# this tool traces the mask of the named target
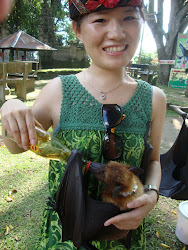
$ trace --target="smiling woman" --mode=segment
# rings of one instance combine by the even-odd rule
[[[82,153],[83,158],[87,161],[103,163],[108,162],[105,151],[112,152],[108,157],[117,156],[113,159],[128,165],[140,167],[141,165],[147,139],[149,139],[153,149],[147,170],[145,184],[150,187],[154,187],[133,201],[126,204],[130,211],[124,212],[106,220],[104,225],[107,229],[110,225],[121,230],[132,230],[132,249],[146,249],[145,233],[143,220],[156,204],[158,196],[158,190],[160,183],[161,170],[160,163],[160,147],[162,130],[165,114],[166,101],[163,92],[156,87],[151,87],[148,83],[131,78],[124,69],[134,55],[138,45],[143,21],[142,0],[69,0],[69,7],[74,31],[77,37],[83,44],[88,54],[92,60],[89,68],[75,75],[59,76],[48,83],[41,91],[32,109],[29,108],[19,100],[9,100],[1,108],[3,139],[6,145],[12,153],[19,153],[29,149],[30,141],[34,146],[37,142],[35,127],[36,125],[46,130],[52,126],[54,133],[70,150],[79,149]],[[52,211],[51,207],[47,207],[43,215],[41,229],[36,249],[68,249],[72,250],[76,248],[71,240],[62,242],[62,227],[57,212]],[[54,200],[65,169],[65,164],[55,161],[50,161],[49,176],[49,189],[52,202]],[[105,105],[120,107],[122,120],[118,126],[112,127],[104,126],[101,117],[101,112]],[[80,249],[126,249],[125,240],[103,240],[97,241],[95,237],[85,244]],[[92,176],[88,175],[88,193],[96,200],[101,200],[101,184]],[[15,142],[4,137],[5,129]],[[110,138],[121,138],[121,143],[117,140]],[[116,155],[117,150],[122,153]],[[104,151],[104,138],[106,138]],[[147,124],[151,124],[150,129]],[[148,133],[150,138],[146,137]]]
[[[84,45],[86,50],[93,62],[93,64],[100,63],[100,67],[105,67],[109,66],[113,68],[118,68],[128,64],[131,59],[134,55],[137,48],[139,42],[142,20],[141,16],[137,8],[131,7],[123,7],[119,8],[115,8],[106,10],[101,10],[84,16],[82,20],[81,27],[77,26],[77,22],[73,22],[73,29],[75,33],[78,38]],[[96,56],[99,60],[95,60]]]

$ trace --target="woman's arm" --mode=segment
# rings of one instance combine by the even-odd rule
[[[60,104],[62,99],[61,88],[61,82],[60,78],[55,78],[44,87],[39,94],[32,109],[28,107],[23,103],[19,100],[13,99],[5,102],[1,108],[2,132],[4,142],[7,147],[11,153],[20,153],[25,151],[29,149],[30,143],[34,145],[36,144],[37,140],[35,128],[36,125],[43,128],[47,130],[53,124],[56,116],[56,120],[59,120]],[[5,136],[5,129],[9,135],[14,140],[7,139]]]
[[[145,184],[153,185],[157,187],[159,189],[161,179],[161,175],[160,154],[160,149],[161,145],[162,133],[165,117],[166,111],[166,99],[164,93],[158,88],[157,87],[153,87],[153,95],[152,104],[151,121],[152,119],[151,127],[151,131],[150,135],[151,145],[153,146],[153,150],[151,155],[150,164],[147,173],[146,179],[146,183]],[[153,196],[157,197],[157,195],[155,191],[150,191],[150,194],[155,195]]]

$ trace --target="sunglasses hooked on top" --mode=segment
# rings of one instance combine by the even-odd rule
[[[104,136],[102,143],[102,153],[105,159],[110,160],[115,160],[121,157],[123,152],[123,141],[121,137],[115,133],[115,129],[122,121],[125,117],[120,106],[116,104],[103,104],[101,111],[102,120],[104,125],[106,129],[106,133]]]

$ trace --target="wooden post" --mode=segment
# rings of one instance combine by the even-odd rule
[[[7,74],[6,67],[6,63],[1,63],[0,68],[1,66],[0,72],[0,76],[2,76],[2,78],[0,80],[0,100],[4,102],[5,100],[5,95],[6,79]]]

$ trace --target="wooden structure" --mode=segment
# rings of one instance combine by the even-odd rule
[[[3,102],[5,101],[5,97],[6,93],[5,94],[6,84],[6,78],[7,74],[6,69],[6,63],[0,63],[0,101],[4,101]]]
[[[4,102],[5,100],[6,90],[7,86],[11,88],[15,88],[16,89],[17,97],[26,100],[26,93],[34,91],[34,84],[38,67],[38,63],[34,62],[36,63],[36,69],[32,74],[32,66],[33,62],[19,61],[15,61],[13,62],[6,62],[8,63],[1,62],[0,65],[0,100]]]
[[[144,81],[151,83],[151,82],[153,78],[157,73],[157,69],[156,66],[152,65],[142,64],[130,64],[127,68],[126,66],[126,70],[131,77],[135,78],[139,78]]]
[[[23,31],[19,31],[15,33],[6,37],[1,40],[0,41],[0,49],[2,49],[2,61],[4,61],[4,51],[8,49],[14,51],[16,51],[16,55],[14,59],[17,60],[18,60],[18,51],[23,51],[24,53],[23,60],[26,60],[26,52],[29,51],[46,51],[57,50],[47,45],[36,39],[36,38],[29,35]]]
[[[142,80],[147,82],[150,83],[151,83],[151,82],[153,78],[157,73],[156,68],[157,67],[153,65],[149,65],[147,69],[143,70],[141,70],[137,73],[139,73]]]

